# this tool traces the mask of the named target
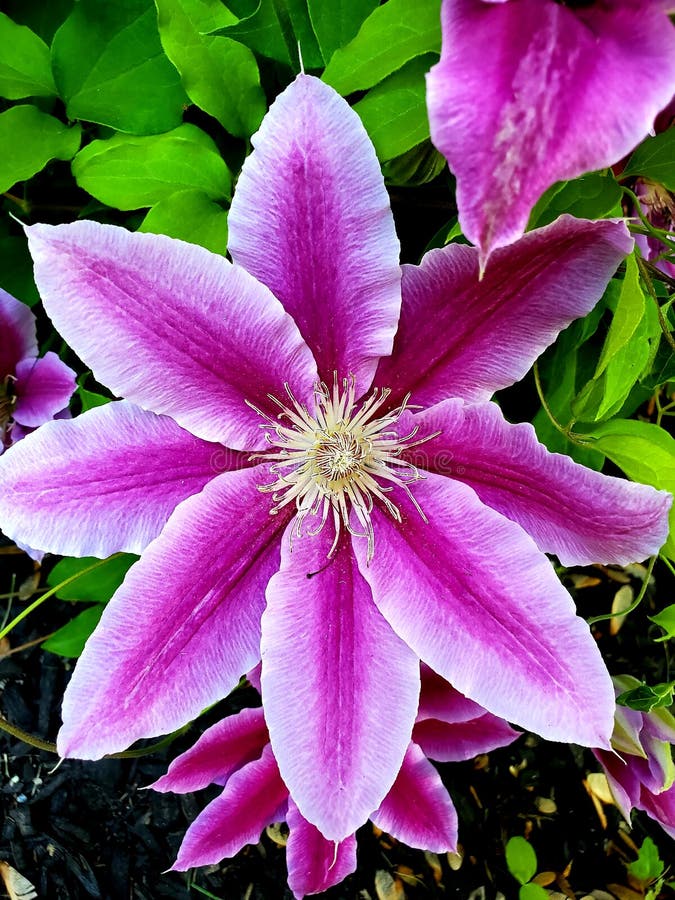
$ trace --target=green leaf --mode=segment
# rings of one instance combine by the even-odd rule
[[[8,16],[0,11],[0,46],[3,50],[0,54],[0,96],[10,99],[17,99],[34,96],[50,96],[56,94],[56,88],[52,75],[49,49],[42,39],[27,27],[17,24]]]
[[[282,6],[287,8],[293,32],[300,51],[305,69],[323,68],[325,62],[312,23],[308,9],[308,0],[276,0],[277,9]]]
[[[672,604],[653,617],[649,617],[649,619],[663,629],[667,633],[657,640],[658,642],[670,639],[675,638],[675,604]]]
[[[532,882],[524,884],[519,888],[519,900],[549,900],[550,896],[546,890],[538,884]]]
[[[437,177],[446,168],[446,160],[435,148],[430,140],[426,140],[397,157],[382,164],[382,170],[387,184],[394,185],[416,186],[428,183]]]
[[[49,2],[26,2],[26,0],[3,0],[3,7],[6,13],[16,22],[26,26],[41,37],[47,44],[51,44],[55,32],[70,13],[74,4],[74,0],[49,0]]]
[[[629,707],[642,712],[649,712],[656,708],[672,706],[673,700],[673,695],[675,688],[675,681],[662,683],[652,686],[642,684],[638,687],[620,694],[616,699],[617,704]]]
[[[635,150],[623,172],[623,176],[641,176],[649,178],[661,184],[671,191],[675,191],[675,167],[673,163],[675,159],[675,130],[671,128],[655,137],[649,137]]]
[[[633,420],[615,419],[597,427],[587,437],[593,438],[593,446],[608,457],[626,473],[631,479],[648,484],[660,489],[675,493],[675,439],[662,428],[657,425]],[[670,533],[662,552],[671,558],[675,558],[675,507],[670,512]]]
[[[79,148],[81,137],[81,130],[79,125],[70,128],[55,118],[42,112],[32,105],[15,106],[0,114],[0,193],[5,192],[17,182],[27,180],[40,171],[51,159],[70,160]]]
[[[622,195],[621,189],[611,173],[603,172],[594,172],[570,181],[555,184],[544,193],[533,209],[530,218],[530,227],[541,227],[552,222],[561,214],[568,213],[580,218],[598,219],[611,215],[622,215],[620,202]]]
[[[390,0],[385,4],[378,7],[364,22],[355,38],[343,48],[336,50],[323,74],[323,80],[344,95],[371,87],[415,57],[430,52],[440,53],[441,30],[438,0],[419,0],[413,4],[408,0]]]
[[[77,393],[80,400],[82,412],[104,405],[112,401],[110,398],[89,390],[84,387],[84,383],[89,376],[87,372],[77,379],[78,385]]]
[[[536,872],[537,864],[536,854],[531,844],[524,837],[516,836],[508,840],[505,850],[507,867],[512,876],[523,885],[531,879]]]
[[[185,124],[165,134],[139,137],[117,135],[107,140],[94,141],[81,151],[72,162],[73,173],[80,187],[105,204],[123,210],[153,206],[176,192],[195,189],[203,191],[211,199],[229,199],[231,184],[231,175],[211,138],[194,125]]]
[[[336,50],[349,42],[354,38],[363,22],[379,4],[379,0],[308,0],[309,15],[324,59],[328,62]]]
[[[85,610],[77,615],[74,619],[58,630],[42,644],[44,649],[64,657],[77,658],[81,655],[86,642],[98,624],[104,609],[104,605],[96,605]]]
[[[40,299],[34,282],[32,260],[28,251],[26,239],[8,235],[0,237],[0,286],[14,297],[23,301],[29,306],[34,306]]]
[[[297,44],[290,17],[282,0],[260,0],[250,14],[244,15],[236,24],[219,29],[214,33],[239,41],[261,55],[289,66],[298,64]]]
[[[163,53],[159,37],[153,0],[78,0],[71,14],[55,35],[52,52],[54,74],[59,91],[65,102],[69,118],[86,120],[109,126],[118,130],[135,134],[152,134],[166,131],[180,124],[186,99],[178,73]]]
[[[659,855],[658,849],[651,838],[646,837],[643,842],[638,852],[638,858],[628,865],[628,872],[642,882],[649,883],[657,879],[663,874],[665,866]]]
[[[600,375],[606,368],[610,361],[620,349],[627,345],[643,318],[645,311],[645,298],[640,283],[639,270],[633,253],[626,259],[626,270],[614,315],[596,371],[596,376]]]
[[[402,154],[429,138],[429,124],[427,115],[425,74],[439,58],[431,53],[414,59],[372,89],[354,107],[370,136],[380,160],[387,161]]]
[[[84,574],[57,591],[57,596],[64,600],[82,601],[100,603],[108,602],[122,582],[128,570],[139,557],[129,554],[118,554],[103,562],[90,572]],[[61,583],[100,561],[90,556],[78,559],[70,558],[63,559],[53,568],[48,577],[47,582],[50,587],[56,587]]]
[[[184,191],[173,194],[152,208],[138,230],[142,232],[159,233],[200,245],[213,252],[226,255],[228,233],[227,224],[227,213],[204,193],[200,191]]]
[[[213,4],[198,0],[155,0],[158,13],[159,34],[166,54],[180,73],[183,86],[191,101],[218,120],[230,133],[242,137],[248,137],[256,130],[266,110],[266,99],[261,87],[257,63],[251,50],[239,42],[225,37],[211,36],[204,32],[219,26]],[[218,3],[219,9],[228,11]]]

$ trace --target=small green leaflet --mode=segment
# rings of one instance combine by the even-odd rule
[[[673,702],[673,693],[675,689],[675,681],[649,686],[643,683],[638,687],[625,692],[619,695],[616,700],[617,704],[623,705],[642,712],[647,712],[660,707],[669,707]]]
[[[104,561],[89,557],[75,559],[67,558],[60,561],[49,574],[47,582],[50,587],[55,587],[86,569],[100,563],[90,571],[77,578],[57,591],[57,596],[64,600],[104,603],[108,602],[122,582],[128,570],[139,557],[130,554],[118,554]]]
[[[523,885],[531,879],[536,872],[537,866],[537,861],[536,854],[531,844],[524,838],[520,836],[516,836],[509,839],[506,845],[505,851],[508,870],[519,883]]]
[[[649,617],[651,622],[652,621],[664,630],[667,633],[655,641],[660,642],[675,638],[675,604],[672,604],[653,617]]]
[[[552,222],[561,214],[568,213],[580,218],[598,219],[613,215],[622,216],[621,204],[622,190],[610,172],[594,172],[566,182],[558,182],[546,191],[534,206],[530,216],[530,227],[541,227]]]
[[[81,612],[75,618],[59,629],[43,643],[43,649],[68,658],[76,658],[80,656],[88,639],[98,624],[104,609],[104,605],[96,605]]]

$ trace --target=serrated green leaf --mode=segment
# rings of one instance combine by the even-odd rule
[[[649,619],[663,629],[667,633],[662,637],[656,640],[663,641],[670,639],[675,638],[675,604],[672,604],[653,617],[649,617]]]
[[[371,138],[380,161],[387,161],[402,154],[429,138],[429,125],[426,104],[426,89],[425,74],[439,58],[431,53],[414,59],[372,89],[354,106]]]
[[[438,0],[423,0],[413,3],[408,0],[389,0],[389,2],[375,9],[363,23],[358,33],[349,44],[335,51],[323,74],[323,80],[344,95],[360,90],[370,88],[417,56],[431,52],[440,53],[441,32]]]
[[[237,41],[224,37],[212,36],[205,33],[209,28],[219,27],[213,5],[202,0],[155,0],[161,42],[168,57],[180,73],[183,86],[191,101],[214,117],[232,134],[246,138],[256,130],[266,110],[266,99],[261,87],[257,63],[250,49]]]
[[[69,658],[78,658],[81,654],[88,639],[98,625],[104,609],[104,605],[97,605],[87,609],[80,613],[72,620],[53,634],[42,645],[44,650]]]
[[[617,704],[630,707],[632,709],[644,712],[649,712],[657,708],[670,706],[673,702],[673,695],[675,688],[675,681],[662,683],[652,686],[642,684],[638,687],[620,694],[616,699]]]
[[[231,187],[231,175],[212,140],[202,130],[191,124],[185,124],[165,134],[140,137],[117,135],[107,140],[93,141],[73,159],[73,173],[80,187],[105,204],[123,210],[130,210],[154,205],[179,191],[199,189],[212,199],[228,199]]]
[[[344,46],[355,37],[364,20],[368,17],[379,4],[379,0],[308,0],[308,9],[312,25],[325,61],[328,62],[338,48]]]
[[[0,11],[0,46],[2,50],[0,54],[0,96],[9,99],[17,99],[35,96],[49,96],[57,94],[52,74],[49,49],[42,39],[27,27],[17,24],[8,16]]]
[[[643,883],[649,883],[657,879],[663,874],[665,866],[663,861],[660,859],[658,849],[651,838],[646,837],[643,842],[638,852],[638,858],[628,865],[628,872]]]
[[[594,172],[567,182],[558,183],[549,188],[536,203],[530,217],[530,227],[541,227],[551,223],[561,214],[568,213],[580,218],[599,219],[613,214],[622,215],[620,203],[622,195],[621,188],[609,172]]]
[[[52,60],[55,80],[66,105],[69,118],[88,120],[133,134],[155,134],[174,128],[181,122],[183,107],[187,101],[178,73],[164,54],[160,42],[153,0],[78,0],[71,14],[55,35],[52,47]]]
[[[660,489],[675,493],[675,439],[662,428],[654,424],[634,420],[614,419],[597,427],[587,436],[593,440],[593,446],[602,452],[624,471],[631,479],[648,484]],[[670,509],[670,533],[662,552],[671,558],[675,558],[675,509]]]
[[[213,252],[225,255],[227,248],[227,212],[204,193],[199,191],[183,191],[172,195],[159,203],[151,209],[138,230],[142,232],[159,233],[200,245]]]
[[[533,882],[531,882],[520,886],[519,891],[519,900],[549,900],[549,894],[544,888]]]
[[[89,557],[76,559],[68,558],[61,560],[50,573],[47,580],[50,587],[56,587],[66,580],[80,573],[98,562],[102,563],[58,590],[56,595],[65,600],[105,603],[109,601],[122,582],[128,570],[139,557],[130,554],[118,554],[104,561]]]
[[[675,191],[675,129],[671,128],[654,137],[649,137],[635,150],[622,174],[626,176],[630,175],[647,177],[661,184],[671,191]]]
[[[32,177],[53,159],[68,160],[72,158],[79,148],[81,137],[81,130],[79,125],[68,127],[54,117],[42,112],[32,105],[17,105],[0,114],[0,193],[5,192],[16,183]]]
[[[524,838],[520,836],[516,836],[509,839],[506,845],[505,851],[507,867],[511,874],[522,886],[531,879],[536,872],[537,864],[536,854],[531,844]]]

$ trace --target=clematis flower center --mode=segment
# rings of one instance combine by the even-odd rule
[[[312,413],[295,398],[289,385],[285,385],[289,403],[285,404],[273,395],[268,396],[281,410],[276,420],[249,404],[266,422],[261,427],[267,429],[267,440],[277,450],[254,457],[272,461],[271,471],[276,477],[272,483],[258,486],[260,491],[272,494],[273,506],[270,512],[275,514],[292,502],[296,507],[296,521],[290,537],[301,537],[304,519],[318,517],[318,521],[306,532],[317,535],[331,518],[334,525],[335,535],[328,557],[335,552],[342,529],[368,541],[367,557],[370,562],[374,554],[374,535],[371,515],[375,502],[380,503],[397,521],[401,522],[401,512],[389,495],[397,488],[405,492],[426,522],[424,514],[412,495],[409,485],[423,478],[415,466],[400,458],[403,451],[429,440],[439,432],[415,440],[417,425],[402,437],[394,427],[408,407],[409,394],[398,407],[378,415],[392,392],[388,389],[374,389],[370,397],[361,403],[356,401],[354,376],[339,381],[336,373],[332,390],[322,381],[314,389],[315,407]]]

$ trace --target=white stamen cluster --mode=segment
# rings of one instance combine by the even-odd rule
[[[256,457],[274,461],[270,471],[277,477],[273,483],[259,486],[259,490],[271,493],[274,504],[270,512],[275,514],[290,503],[295,503],[297,513],[291,536],[301,537],[305,518],[319,518],[306,533],[312,535],[318,534],[332,515],[336,536],[327,556],[332,556],[337,547],[342,527],[355,536],[368,538],[367,561],[374,556],[374,537],[371,515],[375,498],[381,502],[395,520],[401,521],[401,512],[388,496],[396,486],[406,492],[423,519],[424,515],[407,486],[423,477],[412,463],[399,459],[403,451],[430,439],[434,434],[413,442],[417,426],[404,436],[392,429],[407,407],[409,394],[396,409],[375,417],[392,392],[388,389],[377,389],[357,408],[354,376],[342,380],[341,386],[335,374],[332,391],[322,382],[315,385],[315,407],[313,415],[294,396],[288,384],[284,386],[291,404],[287,406],[271,394],[270,399],[282,409],[276,421],[253,407],[267,421],[262,427],[268,430],[267,441],[278,450]],[[350,519],[350,508],[354,511],[358,527]]]

